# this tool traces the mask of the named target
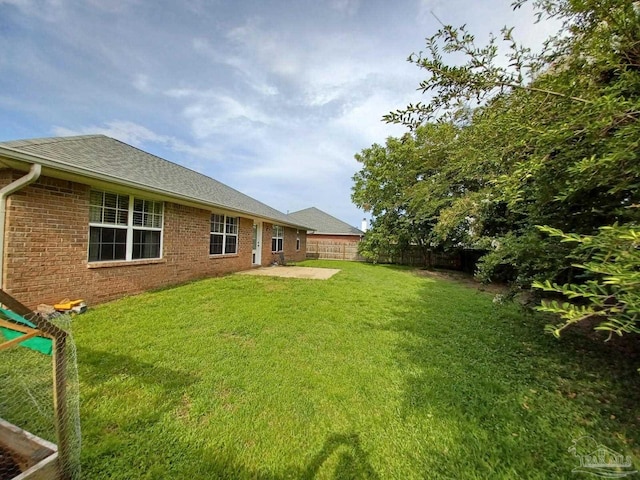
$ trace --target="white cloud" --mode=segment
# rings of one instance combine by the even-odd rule
[[[397,104],[398,98],[392,96],[387,92],[381,91],[370,95],[363,101],[357,104],[344,109],[343,114],[332,122],[332,127],[337,131],[341,131],[346,133],[355,141],[353,142],[362,146],[359,148],[364,148],[374,143],[383,143],[388,136],[399,136],[406,132],[406,128],[401,126],[393,125],[389,125],[382,122],[382,116],[392,110]]]
[[[330,0],[329,4],[331,8],[347,15],[352,16],[356,14],[360,6],[360,0]]]
[[[349,201],[351,177],[358,166],[352,156],[375,142],[383,143],[388,135],[401,135],[405,129],[380,122],[381,115],[423,98],[415,89],[425,73],[404,61],[409,54],[424,47],[424,37],[434,33],[439,24],[430,13],[431,9],[446,23],[467,24],[482,44],[482,34],[514,22],[518,38],[533,39],[547,26],[533,26],[528,11],[511,14],[505,1],[419,0],[392,3],[355,0],[329,0],[325,2],[226,2],[206,0],[189,0],[185,5],[167,1],[161,5],[137,0],[0,0],[1,21],[9,23],[0,53],[0,121],[3,135],[15,138],[43,136],[52,132],[60,135],[102,133],[159,154],[223,181],[283,210],[315,205],[334,214],[356,211]]]
[[[229,66],[242,78],[245,83],[259,94],[272,96],[276,95],[280,92],[277,87],[266,80],[263,72],[251,66],[251,62],[241,56],[232,54],[228,52],[223,52],[216,48],[206,38],[194,38],[192,41],[192,47],[197,53],[204,56],[214,63]]]
[[[73,129],[57,126],[53,128],[52,134],[58,136],[66,136],[100,134],[108,136],[147,151],[152,151],[170,161],[175,162],[199,172],[224,181],[220,176],[228,173],[221,169],[227,156],[225,151],[220,145],[213,142],[203,141],[189,143],[177,137],[159,134],[146,127],[130,121],[119,120],[107,121],[103,126],[87,126]]]
[[[148,143],[159,144],[178,152],[186,152],[194,154],[198,152],[197,149],[172,136],[162,135],[156,133],[146,127],[130,121],[114,120],[106,123],[105,126],[89,126],[73,129],[57,126],[53,127],[53,134],[59,136],[66,136],[96,134],[102,134],[119,140],[126,143],[139,147],[143,147]]]
[[[242,166],[231,175],[233,185],[245,185],[247,191],[264,199],[264,182],[281,192],[280,208],[289,208],[283,199],[306,198],[305,207],[316,203],[349,202],[349,181],[357,167],[353,155],[374,142],[383,142],[388,135],[401,134],[404,129],[387,125],[379,121],[384,113],[407,103],[419,78],[406,82],[404,55],[396,56],[378,50],[376,43],[356,33],[344,32],[310,32],[292,41],[291,32],[272,31],[260,18],[252,18],[227,32],[231,47],[226,49],[200,37],[192,41],[193,49],[212,62],[232,67],[249,88],[243,98],[230,93],[221,93],[220,89],[200,90],[182,87],[166,90],[165,94],[183,103],[182,114],[190,122],[192,135],[198,139],[220,138],[226,146],[226,156],[236,154],[238,149],[250,151],[248,155],[242,158]],[[267,87],[264,91],[252,84],[250,78]],[[300,185],[314,186],[300,191]]]
[[[258,128],[274,123],[275,119],[261,110],[259,106],[250,104],[247,100],[241,101],[229,95],[223,94],[213,90],[200,90],[185,88],[178,88],[165,91],[165,95],[183,101],[184,105],[182,115],[190,122],[192,134],[198,139],[205,139],[216,134],[223,134],[230,136],[241,131],[250,134]]]
[[[299,50],[302,39],[289,37],[279,32],[266,30],[259,19],[253,18],[248,20],[242,25],[232,29],[226,34],[227,39],[244,48],[247,55],[254,57],[273,74],[285,77],[295,77],[302,70],[303,62]]]
[[[151,87],[150,84],[149,76],[145,74],[136,74],[131,84],[139,91],[146,94],[151,93],[154,91]]]
[[[335,101],[345,102],[372,91],[371,79],[395,77],[398,71],[406,71],[404,56],[396,56],[396,52],[382,51],[379,44],[361,33],[345,31],[324,32],[312,31],[297,38],[268,29],[264,22],[254,18],[231,30],[227,35],[239,52],[227,58],[226,63],[241,69],[245,77],[262,79],[265,72],[289,86],[287,102],[308,107],[321,107]],[[204,43],[198,42],[198,48],[205,49]],[[219,59],[223,56],[216,52],[215,57]]]

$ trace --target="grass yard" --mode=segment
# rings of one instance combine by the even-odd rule
[[[494,306],[491,295],[450,281],[429,279],[408,269],[343,262],[312,261],[305,264],[343,269],[331,280],[321,281],[231,275],[132,297],[96,307],[73,322],[79,361],[83,439],[83,477],[93,479],[203,479],[224,478],[291,479],[534,478],[580,478],[571,472],[579,462],[568,450],[573,440],[588,434],[603,444],[634,459],[636,469],[640,466],[640,360],[619,355],[609,344],[594,344],[578,333],[569,333],[560,342],[542,333],[544,318],[526,314],[515,306]]]

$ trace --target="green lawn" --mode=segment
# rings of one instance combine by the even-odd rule
[[[491,295],[456,283],[421,276],[408,269],[343,262],[314,262],[306,265],[339,268],[343,271],[327,281],[302,280],[232,275],[132,297],[96,307],[75,320],[74,329],[78,350],[83,438],[83,477],[92,479],[335,478],[403,479],[420,478],[580,478],[570,472],[579,462],[568,450],[573,440],[587,434],[616,451],[633,456],[637,468],[640,462],[640,377],[636,370],[640,360],[627,360],[608,344],[593,343],[575,332],[558,341],[542,333],[545,319],[527,314],[515,306],[494,306]]]

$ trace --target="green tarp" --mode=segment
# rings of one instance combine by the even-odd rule
[[[52,355],[53,347],[53,342],[50,338],[34,337],[18,344],[47,355]],[[0,317],[32,328],[37,328],[37,326],[23,317],[9,310],[0,308]],[[5,338],[9,340],[25,335],[24,333],[4,327],[0,327],[0,331]]]

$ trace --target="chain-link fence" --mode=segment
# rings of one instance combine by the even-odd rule
[[[76,352],[71,331],[71,316],[59,315],[49,319],[32,312],[0,290],[0,301],[4,306],[0,308],[0,480],[6,480],[31,474],[38,478],[73,480],[80,478],[80,449],[81,443],[78,401],[79,397]]]

